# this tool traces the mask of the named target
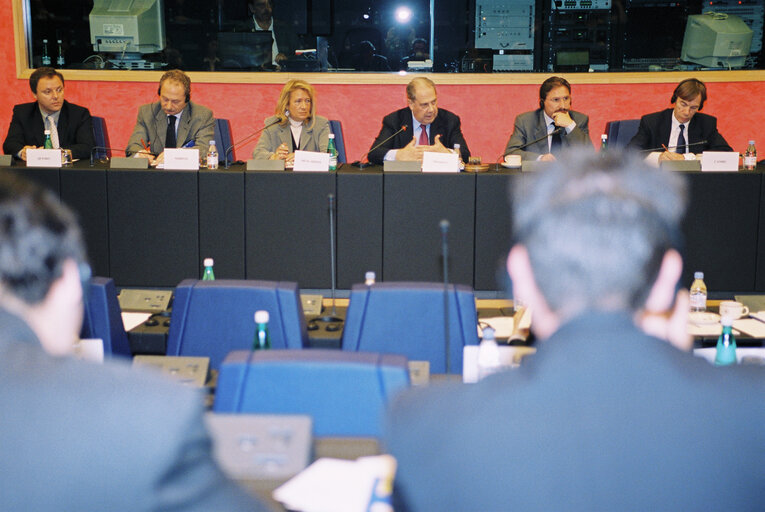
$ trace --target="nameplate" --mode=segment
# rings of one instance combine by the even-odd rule
[[[670,171],[681,171],[685,172],[696,171],[701,171],[701,162],[698,160],[666,160],[659,163],[662,169]]]
[[[305,151],[295,151],[293,171],[316,172],[327,172],[329,169],[329,153],[325,153]]]
[[[145,355],[138,355],[133,358],[132,368],[149,368],[158,371],[178,383],[186,386],[200,388],[205,386],[209,371],[209,357],[173,356]]]
[[[164,150],[164,170],[199,170],[199,148],[169,148]]]
[[[261,160],[249,159],[246,164],[246,170],[251,171],[285,171],[285,161],[280,159],[272,160]]]
[[[0,155],[0,167],[7,167],[12,165],[13,161],[13,159],[12,155]]]
[[[110,161],[110,169],[148,169],[149,165],[149,159],[145,158],[131,157],[113,157]]]
[[[418,161],[403,161],[393,160],[391,161],[384,161],[383,168],[384,172],[421,172],[421,163]]]
[[[62,154],[60,149],[28,149],[26,153],[26,159],[27,167],[51,167],[58,168],[62,167]]]
[[[722,172],[737,172],[739,164],[739,152],[734,152],[703,151],[701,162],[701,171]]]
[[[443,173],[447,172],[451,173],[455,172],[459,172],[459,159],[456,153],[424,152],[423,157],[422,172],[436,172]]]

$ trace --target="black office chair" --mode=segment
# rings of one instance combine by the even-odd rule
[[[630,119],[626,120],[608,121],[605,128],[605,132],[608,136],[608,144],[609,148],[624,148],[637,133],[638,131],[640,120],[638,119]]]
[[[336,149],[338,153],[338,163],[347,163],[346,156],[346,152],[344,142],[342,127],[341,121],[337,120],[330,120],[330,130],[335,136],[335,143]]]

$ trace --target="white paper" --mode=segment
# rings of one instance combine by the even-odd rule
[[[199,148],[168,148],[164,150],[164,169],[169,170],[199,170]]]
[[[739,152],[704,151],[702,155],[701,164],[701,171],[723,172],[737,172],[739,163]]]
[[[495,330],[495,338],[509,338],[513,331],[514,321],[514,317],[510,316],[501,316],[499,317],[480,318],[478,329],[478,336],[482,338],[483,334],[481,324],[487,324]],[[530,309],[526,308],[520,322],[519,330],[526,330],[530,329],[532,313]]]
[[[294,164],[293,171],[326,172],[329,170],[329,153],[314,152],[297,150],[295,153]]]
[[[765,338],[765,323],[753,318],[742,318],[733,322],[733,327],[737,330],[749,335],[754,338]]]
[[[423,156],[422,172],[459,172],[459,156],[455,153],[425,152]]]
[[[121,314],[124,327],[126,332],[127,332],[146,321],[151,315],[151,313],[139,312],[122,312]]]
[[[103,340],[99,338],[91,338],[89,339],[81,339],[76,342],[74,346],[74,354],[77,358],[88,362],[99,363],[103,363],[104,357],[104,349]]]
[[[26,163],[27,167],[53,167],[58,168],[62,167],[62,155],[60,149],[28,149],[26,152]]]

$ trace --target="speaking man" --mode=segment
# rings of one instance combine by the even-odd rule
[[[170,70],[163,74],[160,80],[158,90],[159,101],[141,106],[139,110],[136,124],[127,146],[126,153],[137,157],[148,158],[153,166],[164,162],[164,149],[169,148],[197,148],[200,152],[200,158],[205,159],[210,140],[214,140],[214,120],[212,111],[208,108],[191,101],[191,82],[189,77],[180,70]]]
[[[71,151],[74,159],[89,158],[92,149],[95,145],[91,116],[88,109],[65,101],[64,77],[61,73],[51,67],[42,67],[35,70],[29,78],[29,84],[36,101],[14,106],[12,118],[3,146],[3,152],[25,161],[27,149],[43,148],[45,139],[44,130],[50,130],[53,147]]]
[[[437,107],[437,95],[435,85],[429,78],[418,77],[410,81],[406,88],[408,106],[385,116],[380,132],[372,145],[373,150],[369,152],[368,158],[371,163],[380,165],[386,160],[423,161],[423,152],[453,152],[454,144],[459,144],[461,157],[464,162],[468,161],[470,152],[461,130],[460,117],[448,111]]]
[[[705,84],[698,79],[690,78],[680,82],[675,89],[671,98],[673,108],[646,115],[641,118],[638,132],[628,144],[629,149],[652,150],[646,157],[649,161],[681,160],[704,151],[733,151],[717,129],[717,118],[700,112],[707,98],[707,90]]]
[[[385,435],[385,447],[398,461],[395,490],[404,503],[395,510],[433,511],[558,510],[750,510],[765,499],[765,476],[761,470],[765,449],[765,408],[762,404],[765,380],[762,367],[745,366],[717,368],[683,350],[690,346],[686,331],[688,306],[687,292],[675,292],[682,268],[680,223],[687,197],[682,176],[646,166],[642,160],[615,154],[600,157],[590,150],[576,153],[566,155],[544,172],[525,175],[513,193],[513,246],[506,261],[515,296],[522,298],[532,311],[532,329],[540,341],[536,355],[525,358],[520,368],[499,372],[475,384],[442,385],[408,392],[393,403]],[[647,330],[671,341],[648,335]]]
[[[211,444],[203,423],[203,398],[194,391],[112,361],[99,365],[81,362],[68,357],[78,336],[83,315],[83,281],[88,275],[82,239],[72,213],[48,192],[9,173],[0,175],[0,397],[0,474],[0,510],[142,511],[161,510],[207,511],[214,510],[265,510],[232,482],[226,479],[211,457]]]
[[[572,110],[571,88],[569,82],[563,78],[554,76],[545,80],[539,88],[539,109],[518,115],[514,123],[514,130],[506,146],[504,154],[518,154],[525,160],[555,161],[557,154],[564,149],[576,146],[592,147],[588,129],[588,116]]]

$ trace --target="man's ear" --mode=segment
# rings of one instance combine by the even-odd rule
[[[560,319],[549,307],[536,282],[527,249],[522,245],[514,245],[509,253],[507,260],[507,269],[513,285],[513,295],[522,299],[525,305],[531,309],[532,317],[532,330],[538,338],[545,339],[552,335],[558,328],[560,324]]]
[[[670,249],[664,254],[660,268],[656,279],[652,286],[643,308],[649,312],[663,312],[671,310],[676,297],[677,284],[681,276],[683,265],[682,258],[676,250]]]

